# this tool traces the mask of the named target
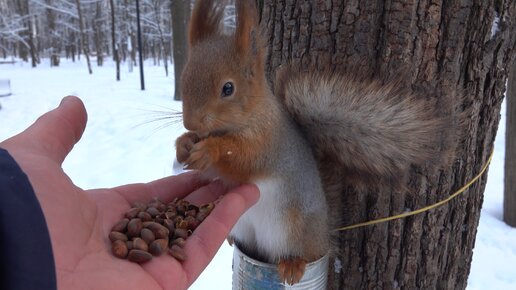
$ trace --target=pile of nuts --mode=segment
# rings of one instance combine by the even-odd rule
[[[133,204],[131,209],[126,212],[124,218],[114,225],[109,235],[109,238],[112,244],[112,252],[116,257],[139,263],[143,263],[151,260],[153,256],[158,256],[166,251],[175,258],[181,261],[187,259],[186,254],[183,248],[187,239],[195,229],[210,213],[214,207],[214,203],[209,203],[198,207],[185,200],[176,199],[169,203],[164,203],[156,198],[147,204],[137,202]]]

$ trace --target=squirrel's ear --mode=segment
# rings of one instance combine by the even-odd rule
[[[203,0],[197,0],[193,9],[189,26],[189,43],[190,47],[212,36],[221,34],[221,27],[225,5],[225,1]]]
[[[244,55],[250,52],[255,57],[258,53],[258,45],[259,47],[258,38],[259,38],[258,31],[258,14],[255,3],[255,0],[236,0],[236,15],[237,19],[235,35],[235,45],[239,54]]]

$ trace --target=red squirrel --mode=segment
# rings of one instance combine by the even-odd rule
[[[362,82],[354,76],[313,71],[303,72],[293,66],[287,66],[278,71],[273,92],[267,81],[265,69],[266,44],[260,32],[256,7],[253,1],[236,0],[236,30],[228,35],[221,31],[224,3],[212,0],[197,0],[189,23],[189,57],[181,77],[184,125],[188,131],[176,140],[177,158],[187,168],[203,171],[207,178],[217,177],[232,185],[247,182],[256,183],[261,193],[260,200],[241,217],[230,233],[230,237],[243,252],[254,258],[278,265],[280,279],[289,284],[297,283],[302,277],[306,265],[330,252],[330,233],[329,208],[328,186],[323,184],[316,158],[331,153],[346,169],[350,176],[363,176],[366,180],[391,181],[411,164],[423,163],[435,153],[430,149],[444,124],[426,105],[397,89],[395,84],[382,84],[378,81]]]

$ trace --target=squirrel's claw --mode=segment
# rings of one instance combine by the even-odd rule
[[[291,258],[281,259],[278,264],[278,270],[281,281],[285,282],[290,285],[296,284],[300,281],[304,274],[306,265],[306,260],[299,257],[293,257]]]
[[[213,164],[213,160],[209,150],[206,145],[204,141],[201,141],[193,146],[192,150],[190,150],[188,159],[186,160],[186,164],[185,169],[190,169],[205,170]]]
[[[181,163],[185,163],[185,161],[189,158],[190,154],[190,152],[196,143],[198,143],[200,139],[199,138],[196,133],[192,132],[187,132],[179,137],[176,141],[176,159]]]

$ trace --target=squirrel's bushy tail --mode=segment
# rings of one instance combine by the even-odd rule
[[[451,131],[454,126],[450,115],[439,111],[435,103],[415,96],[399,82],[366,79],[360,74],[322,72],[315,70],[306,73],[291,67],[279,69],[275,84],[275,95],[282,99],[287,109],[300,126],[311,143],[320,162],[326,158],[332,158],[332,163],[337,161],[350,184],[357,187],[374,185],[399,185],[408,173],[411,164],[419,165],[438,164],[446,158],[442,152],[443,147],[450,147]]]

